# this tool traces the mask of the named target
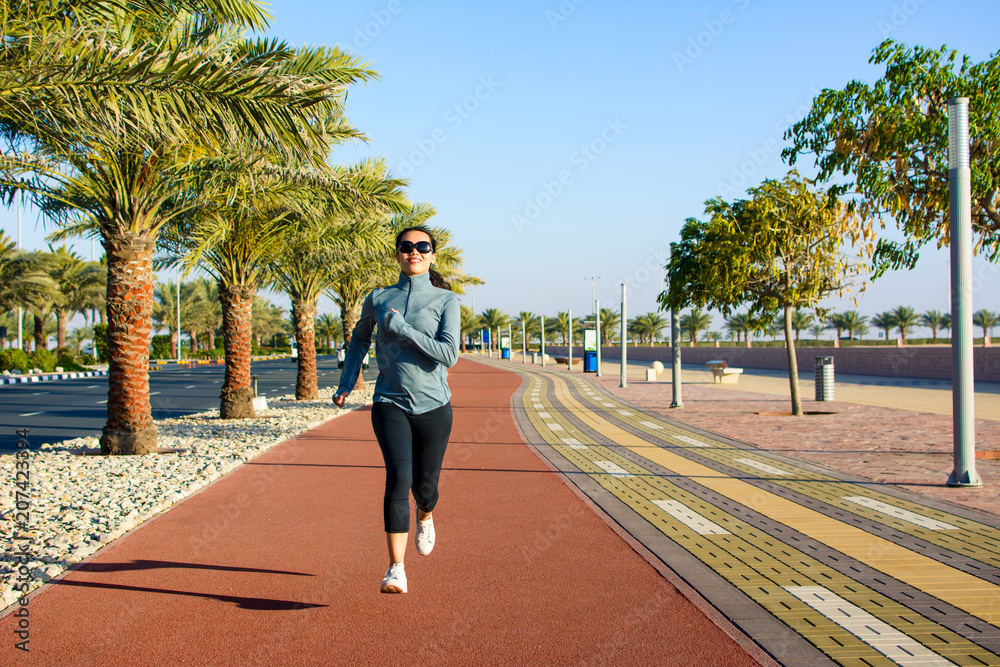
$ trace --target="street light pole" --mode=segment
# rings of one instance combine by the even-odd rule
[[[681,362],[681,350],[679,342],[680,334],[680,328],[676,309],[672,307],[670,310],[671,342],[672,398],[671,408],[683,408],[682,393]],[[661,289],[666,289],[665,283],[661,280]],[[672,254],[673,244],[671,244],[671,256]],[[661,266],[661,277],[662,273],[663,266]]]
[[[959,97],[948,100],[949,134],[949,163],[951,278],[952,352],[954,373],[953,392],[953,422],[954,468],[947,482],[948,486],[967,487],[981,486],[982,482],[975,468],[974,388],[971,260],[972,246],[971,219],[971,178],[969,140],[968,98]]]
[[[627,330],[626,321],[627,317],[626,304],[626,283],[621,283],[621,311],[620,324],[621,346],[621,359],[620,382],[620,387],[624,388],[627,387]]]
[[[602,357],[601,352],[602,348],[601,339],[601,326],[600,317],[599,302],[595,300],[594,304],[595,314],[595,325],[597,341],[596,368],[596,377],[602,377],[601,362]]]
[[[571,372],[572,370],[573,358],[572,353],[573,344],[572,315],[572,311],[570,308],[567,313],[568,317],[568,371]]]
[[[19,252],[21,249],[21,231],[22,227],[21,220],[21,215],[23,199],[23,191],[18,191],[17,221],[17,239],[16,248]],[[17,317],[18,325],[18,332],[17,337],[18,343],[17,348],[23,351],[23,309],[19,304]]]

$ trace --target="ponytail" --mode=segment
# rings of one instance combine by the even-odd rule
[[[429,278],[432,286],[442,289],[450,290],[452,289],[450,283],[438,272],[433,267],[429,269]]]

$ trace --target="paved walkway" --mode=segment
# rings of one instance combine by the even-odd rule
[[[527,438],[575,484],[632,536],[784,664],[830,659],[839,664],[1000,664],[1000,519],[948,503],[802,460],[796,428],[834,434],[847,418],[855,436],[841,434],[856,458],[864,457],[856,437],[894,430],[894,421],[906,416],[925,427],[937,414],[832,402],[827,424],[773,415],[776,404],[788,405],[786,379],[785,396],[773,396],[717,385],[685,385],[685,409],[669,411],[670,383],[647,383],[631,377],[629,388],[618,388],[618,367],[606,367],[603,379],[566,371],[565,366],[545,368],[502,362],[529,377],[528,387],[514,398]],[[716,433],[731,421],[743,435],[785,440],[786,447],[756,447]],[[996,511],[996,486],[988,481],[984,488],[967,492],[990,498]],[[820,448],[804,447],[824,462],[831,460],[828,439]],[[896,450],[896,465],[930,454]],[[879,419],[857,420],[867,410],[877,411]],[[746,402],[772,408],[747,413]],[[945,489],[946,473],[932,486]],[[929,394],[920,400],[933,403],[941,397]],[[697,422],[701,416],[702,429],[678,421]]]
[[[411,547],[407,561],[410,592],[402,596],[379,595],[378,586],[387,564],[380,516],[384,472],[366,409],[345,415],[275,448],[115,542],[30,597],[30,654],[15,651],[17,617],[0,619],[0,664],[59,665],[332,665],[387,664],[522,665],[526,664],[733,665],[774,664],[765,653],[657,560],[642,558],[643,546],[622,539],[594,508],[526,445],[513,418],[512,403],[523,404],[520,376],[463,358],[451,373],[456,421],[442,476],[442,501],[435,513],[439,541],[432,555],[420,558]]]

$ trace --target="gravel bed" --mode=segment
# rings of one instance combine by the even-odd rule
[[[0,610],[16,602],[21,593],[13,588],[27,583],[29,593],[74,564],[82,561],[102,547],[220,477],[271,448],[337,416],[371,403],[373,391],[371,384],[367,390],[353,392],[342,410],[331,403],[333,388],[321,389],[318,401],[296,401],[293,394],[269,401],[267,410],[258,412],[258,419],[220,420],[217,410],[156,422],[159,447],[184,450],[176,453],[112,457],[82,454],[99,449],[98,437],[79,438],[33,448],[27,460],[30,477],[30,499],[27,523],[17,508],[16,456],[0,454],[0,485],[5,489],[0,498]]]

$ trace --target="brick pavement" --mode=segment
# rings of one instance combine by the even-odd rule
[[[834,413],[797,417],[760,414],[791,411],[789,397],[720,388],[708,383],[684,383],[683,388],[684,408],[671,409],[671,385],[669,381],[650,382],[630,380],[627,388],[620,387],[617,371],[598,378],[586,374],[617,397],[682,423],[788,456],[963,507],[1000,515],[1000,461],[979,459],[975,464],[984,486],[977,488],[952,488],[945,485],[953,465],[952,416],[856,404],[841,401],[827,402],[804,401],[804,410]],[[976,420],[977,450],[1000,450],[1000,421]]]

